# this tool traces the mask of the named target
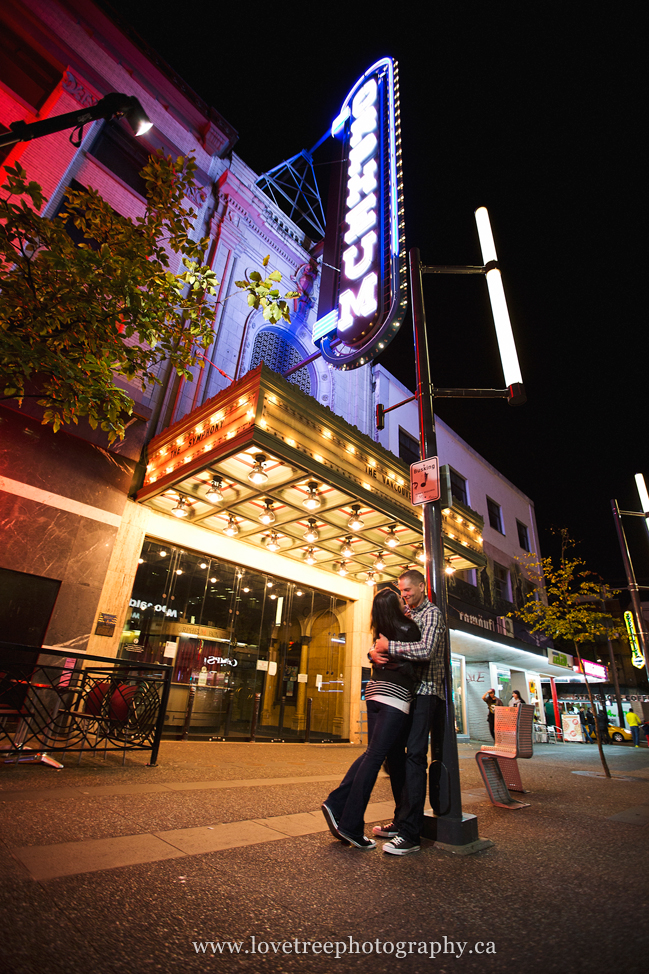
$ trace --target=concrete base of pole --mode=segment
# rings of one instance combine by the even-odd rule
[[[467,856],[484,850],[490,847],[494,846],[494,841],[487,839],[479,839],[466,845],[455,845],[438,841],[433,845],[438,850],[451,853],[456,855]]]
[[[437,817],[426,812],[421,832],[425,838],[434,839],[436,847],[459,854],[471,854],[494,844],[490,840],[483,840],[479,838],[477,816],[463,812],[461,820],[443,816]]]

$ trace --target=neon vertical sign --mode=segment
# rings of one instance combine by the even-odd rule
[[[401,148],[397,69],[392,59],[384,58],[374,64],[353,86],[332,126],[332,134],[343,139],[343,158],[336,200],[329,213],[325,243],[325,258],[334,271],[327,286],[322,287],[318,321],[314,325],[313,340],[319,344],[324,358],[339,369],[350,369],[366,364],[386,347],[400,326],[406,310],[406,279],[401,167]]]

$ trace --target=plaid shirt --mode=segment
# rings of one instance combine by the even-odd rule
[[[439,609],[425,598],[418,607],[409,609],[408,614],[420,629],[421,637],[420,642],[404,642],[390,641],[388,651],[390,655],[413,661],[416,675],[415,694],[428,696],[435,695],[444,699],[444,672],[445,628]]]

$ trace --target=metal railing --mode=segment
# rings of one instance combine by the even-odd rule
[[[47,757],[47,753],[79,752],[79,763],[84,750],[122,751],[124,764],[128,750],[151,750],[150,767],[156,764],[171,684],[172,667],[160,664],[129,663],[116,659],[68,652],[58,653],[44,649],[0,642],[0,750],[8,763],[40,760],[58,767],[63,766]]]

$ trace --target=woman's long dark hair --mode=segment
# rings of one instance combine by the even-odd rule
[[[400,597],[394,589],[387,587],[378,592],[373,601],[371,615],[371,627],[374,640],[381,634],[389,640],[398,641],[400,637],[397,626],[408,620],[402,609]]]

